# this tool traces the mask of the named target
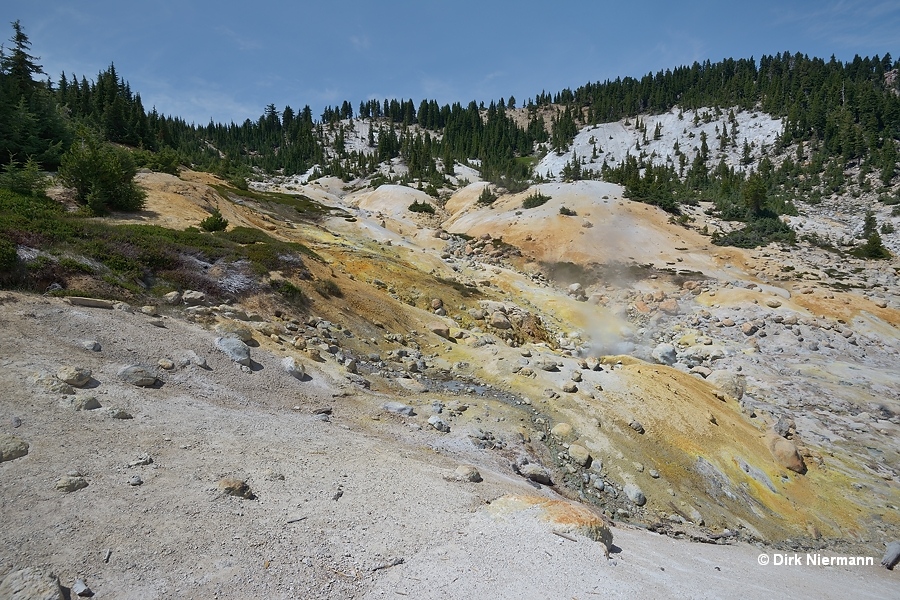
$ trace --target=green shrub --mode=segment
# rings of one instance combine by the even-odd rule
[[[13,272],[18,265],[17,245],[4,237],[0,236],[0,276],[4,275],[8,275]]]
[[[524,209],[529,209],[538,207],[544,204],[552,198],[543,194],[536,190],[532,194],[526,197],[522,205]]]
[[[200,227],[204,230],[209,232],[220,231],[224,231],[230,222],[222,216],[218,208],[213,208],[210,216],[200,222]]]
[[[733,246],[743,248],[753,248],[766,245],[772,242],[788,243],[793,244],[796,238],[793,230],[778,218],[765,217],[749,221],[745,227],[713,240],[714,244],[722,246]]]
[[[577,216],[577,212],[564,206],[561,206],[559,210],[559,214],[565,216]]]
[[[41,171],[37,162],[30,157],[22,167],[18,162],[13,161],[3,167],[3,172],[0,176],[0,187],[4,187],[21,194],[32,196],[43,196],[49,184],[49,179]]]
[[[284,297],[288,302],[297,306],[305,306],[309,301],[301,289],[289,281],[285,280],[282,280],[274,287],[275,291]]]
[[[485,186],[482,191],[478,198],[477,202],[480,204],[489,205],[493,203],[497,198],[495,194],[490,191],[490,186]]]
[[[131,155],[128,151],[102,141],[96,136],[82,129],[81,139],[75,141],[70,148],[62,157],[59,173],[60,178],[64,185],[74,188],[77,201],[87,205],[95,214],[101,214],[110,209],[128,211],[136,211],[142,208],[146,194],[134,181],[137,169]]]
[[[411,212],[434,214],[435,210],[433,206],[426,202],[419,203],[418,201],[414,201],[408,208]]]

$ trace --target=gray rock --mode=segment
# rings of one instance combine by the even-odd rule
[[[180,293],[176,291],[172,291],[164,295],[163,298],[166,303],[172,305],[176,305],[181,303],[182,297]]]
[[[644,434],[645,430],[643,426],[640,422],[634,420],[630,422],[629,426],[634,430],[640,434]]]
[[[154,463],[152,458],[148,453],[143,453],[134,461],[130,462],[127,466],[131,467],[143,466]]]
[[[199,291],[190,290],[186,290],[182,295],[182,299],[183,303],[189,306],[194,306],[205,303],[206,297],[204,293]]]
[[[75,594],[80,597],[93,597],[94,593],[86,584],[81,578],[76,579],[71,588],[71,591]]]
[[[455,471],[455,476],[458,481],[472,482],[475,483],[483,481],[480,473],[476,467],[469,465],[459,465]]]
[[[241,340],[233,337],[220,337],[215,340],[216,347],[233,361],[237,363],[248,367],[251,365],[250,350],[248,346]]]
[[[109,301],[92,298],[70,296],[66,298],[68,303],[74,306],[80,306],[98,308],[111,309],[114,307],[114,303]]]
[[[626,484],[623,489],[624,492],[631,502],[632,502],[638,506],[643,506],[646,502],[646,498],[641,489],[636,484]]]
[[[573,393],[578,391],[577,384],[573,381],[568,381],[563,384],[561,388],[563,392],[568,393]]]
[[[102,349],[100,343],[94,340],[85,340],[81,342],[81,347],[89,351],[98,352]]]
[[[571,444],[568,449],[568,454],[571,459],[583,467],[588,466],[591,460],[591,456],[588,450],[584,447],[578,444]]]
[[[506,315],[499,311],[497,311],[491,314],[490,325],[496,329],[507,330],[512,328],[512,325]]]
[[[657,362],[670,366],[675,363],[677,359],[676,354],[676,349],[671,344],[665,343],[660,343],[652,352],[652,356]]]
[[[428,424],[433,428],[438,431],[444,433],[448,433],[450,430],[450,426],[442,418],[437,415],[432,415],[428,420]]]
[[[214,331],[222,337],[235,337],[246,343],[253,339],[253,333],[251,328],[239,323],[232,321],[226,321],[216,324]]]
[[[535,463],[528,463],[519,467],[519,473],[524,477],[535,482],[551,486],[552,482],[550,475],[546,469],[540,465]]]
[[[17,437],[8,434],[0,433],[0,462],[10,461],[27,455],[29,450],[29,444]]]
[[[64,596],[57,576],[51,572],[29,567],[8,573],[0,582],[0,598],[7,600],[63,600]]]
[[[157,382],[157,378],[155,374],[145,367],[138,365],[130,365],[124,367],[117,372],[117,376],[123,381],[132,385],[143,387],[154,386]]]
[[[57,371],[56,377],[67,384],[76,387],[82,387],[90,381],[92,373],[90,369],[82,367],[64,366]]]
[[[389,412],[406,416],[413,416],[415,413],[413,407],[396,401],[392,401],[384,404],[382,406],[383,409]]]
[[[888,544],[886,550],[885,554],[881,562],[881,565],[892,571],[894,567],[900,560],[900,541],[895,541]]]
[[[112,419],[121,420],[128,420],[134,417],[128,412],[122,409],[116,408],[110,408],[107,412]]]
[[[137,475],[135,475],[130,478],[128,482],[130,486],[139,486],[143,484],[143,481],[141,477]]]
[[[70,493],[84,488],[88,486],[88,482],[81,476],[75,476],[67,475],[58,480],[56,484],[56,489],[66,493]]]
[[[707,376],[706,381],[737,400],[742,398],[746,388],[746,379],[743,375],[739,375],[723,370],[715,370]]]
[[[62,407],[77,411],[90,410],[95,410],[101,408],[101,404],[96,397],[88,395],[78,395],[74,396],[68,396],[61,399],[59,403]]]
[[[545,359],[544,360],[540,360],[535,363],[536,367],[544,371],[553,372],[557,371],[558,369],[556,361]]]
[[[297,362],[294,357],[290,356],[283,358],[281,363],[283,368],[286,373],[297,379],[303,379],[305,376],[305,370],[302,364]]]

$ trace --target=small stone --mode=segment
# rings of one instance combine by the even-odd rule
[[[199,291],[191,290],[185,290],[182,296],[183,303],[189,306],[195,306],[206,302],[206,297],[204,293]]]
[[[80,388],[87,384],[91,379],[92,371],[89,369],[81,367],[63,366],[57,372],[56,377],[61,381],[74,387]]]
[[[555,436],[562,439],[570,438],[574,434],[574,430],[571,424],[563,422],[557,424],[551,429],[550,433]]]
[[[146,305],[141,307],[140,312],[145,315],[153,317],[159,316],[157,312],[157,307],[152,305]]]
[[[881,565],[892,571],[894,567],[900,560],[900,541],[894,541],[886,545],[886,551],[881,563]]]
[[[297,379],[302,380],[305,376],[305,369],[301,363],[297,362],[295,358],[291,356],[289,356],[282,359],[282,367],[286,373]]]
[[[546,469],[535,463],[527,463],[519,468],[519,473],[524,477],[535,482],[547,485],[551,485],[552,481],[550,476]]]
[[[450,327],[443,323],[435,322],[428,326],[429,331],[443,338],[447,339],[451,339]]]
[[[456,479],[460,481],[477,483],[483,481],[480,473],[476,467],[469,465],[461,465],[456,468],[455,473]]]
[[[389,412],[406,416],[413,416],[415,413],[413,407],[396,401],[392,401],[384,404],[382,406],[383,409]]]
[[[675,363],[677,359],[676,354],[676,349],[671,344],[665,343],[661,343],[652,351],[651,355],[657,362],[670,366]]]
[[[562,386],[562,391],[566,393],[573,393],[579,391],[576,383],[572,381],[567,381]]]
[[[568,454],[570,458],[582,467],[587,467],[591,461],[591,456],[589,452],[585,447],[578,444],[571,444],[568,449]]]
[[[117,372],[117,376],[126,383],[141,387],[149,387],[157,384],[157,376],[145,367],[138,365],[130,365],[122,368]]]
[[[173,291],[164,295],[163,298],[166,303],[172,305],[176,305],[181,303],[182,299],[181,294],[177,291]]]
[[[771,308],[778,308],[782,305],[781,301],[775,298],[767,298],[765,301],[765,305]]]
[[[88,482],[81,476],[75,476],[67,475],[58,480],[56,484],[56,489],[66,493],[70,493],[84,488],[88,486]]]
[[[450,426],[442,419],[437,415],[433,415],[428,419],[428,423],[431,427],[440,432],[446,433],[450,431]]]
[[[648,472],[651,478],[656,479],[660,477],[659,471],[652,469],[651,468]]]
[[[771,434],[769,442],[769,447],[777,463],[781,466],[799,474],[806,474],[807,468],[794,443],[775,434]]]
[[[168,359],[163,358],[158,361],[158,366],[165,370],[171,370],[175,368],[175,363]]]
[[[128,482],[130,486],[139,486],[143,484],[143,481],[140,476],[136,475],[135,475],[130,478]]]
[[[250,500],[255,499],[255,496],[246,481],[237,478],[228,477],[221,479],[218,483],[218,487],[219,491],[225,494]]]
[[[630,427],[634,430],[640,434],[644,434],[645,430],[643,426],[640,422],[634,420],[629,423]]]
[[[85,340],[81,342],[81,347],[88,351],[97,352],[101,351],[101,347],[100,343],[94,340]]]
[[[250,350],[248,346],[242,341],[235,337],[220,337],[215,339],[215,344],[217,348],[233,361],[237,363],[248,367],[251,365]]]
[[[741,325],[741,330],[744,335],[750,336],[758,331],[758,327],[753,323],[748,321]]]
[[[497,311],[491,314],[490,325],[496,329],[507,330],[512,328],[512,325],[506,315],[499,311]]]
[[[634,484],[626,484],[623,489],[624,492],[629,499],[637,506],[643,506],[646,502],[646,498],[640,488]]]
[[[77,411],[94,410],[101,408],[101,404],[96,397],[87,395],[78,395],[74,396],[67,396],[60,400],[60,406]]]
[[[133,419],[133,416],[128,412],[122,409],[114,408],[110,408],[108,413],[112,419],[121,420],[126,420]]]
[[[131,467],[143,466],[154,463],[152,458],[148,453],[144,453],[139,455],[137,459],[129,463],[128,466]]]
[[[86,584],[81,578],[76,579],[71,588],[71,591],[80,597],[93,597],[94,593]]]
[[[27,455],[29,450],[29,444],[17,437],[8,434],[0,433],[0,462],[10,461]]]

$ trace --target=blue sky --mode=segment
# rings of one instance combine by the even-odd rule
[[[5,0],[0,11],[5,29],[0,36],[5,42],[13,35],[9,23],[19,18],[45,71],[56,81],[61,71],[93,77],[112,62],[147,106],[198,123],[255,120],[269,103],[299,109],[308,103],[318,119],[323,108],[349,99],[355,110],[361,100],[390,98],[435,99],[440,103],[495,100],[512,95],[520,102],[544,90],[551,92],[620,76],[635,76],[707,59],[754,57],[786,51],[850,61],[856,54],[900,57],[900,1],[852,0],[723,2],[719,1],[568,2],[553,6],[550,2],[400,1],[277,2],[81,0],[77,2],[34,0]]]

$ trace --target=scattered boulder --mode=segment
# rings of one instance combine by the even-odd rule
[[[676,354],[676,350],[673,345],[666,343],[660,343],[652,352],[653,359],[662,364],[670,366],[675,363],[677,359]]]
[[[58,577],[51,572],[29,567],[8,573],[0,582],[0,598],[7,600],[64,600],[64,595]]]
[[[496,329],[507,330],[513,328],[511,323],[506,315],[499,311],[495,311],[491,316],[490,325]]]
[[[297,362],[294,357],[289,356],[282,359],[281,363],[285,372],[295,378],[302,380],[305,376],[305,370],[302,364]]]
[[[235,337],[246,343],[253,339],[253,334],[251,328],[231,320],[216,324],[214,331],[222,337]]]
[[[775,298],[767,298],[765,301],[765,305],[770,308],[778,308],[782,305],[781,301]]]
[[[71,591],[75,594],[80,597],[93,597],[94,593],[86,584],[82,579],[79,578],[75,580],[72,586]]]
[[[70,493],[84,488],[88,486],[88,483],[83,476],[79,476],[68,475],[59,479],[56,484],[56,489],[66,493]]]
[[[29,444],[17,437],[8,434],[0,433],[0,462],[10,461],[27,455],[29,448]]]
[[[118,371],[117,376],[126,383],[141,387],[149,387],[157,384],[157,378],[155,374],[145,367],[138,365],[130,365],[124,367]]]
[[[182,299],[181,293],[177,291],[173,291],[164,295],[163,298],[166,303],[170,305],[177,305],[181,303]]]
[[[447,339],[451,339],[450,331],[450,327],[443,323],[435,322],[428,326],[429,331],[443,338]]]
[[[159,367],[165,370],[171,370],[175,368],[175,363],[171,360],[165,358],[161,358],[157,363]]]
[[[95,410],[101,408],[101,404],[96,397],[89,395],[78,395],[74,396],[67,396],[61,399],[59,403],[62,407],[74,410],[74,411]]]
[[[777,463],[781,466],[802,475],[807,472],[807,468],[794,443],[782,437],[772,434],[769,440],[769,447]]]
[[[571,438],[574,434],[574,429],[570,423],[562,422],[555,425],[551,430],[551,434],[562,439]]]
[[[122,409],[118,408],[110,408],[107,412],[111,419],[122,420],[129,420],[134,417],[128,412]]]
[[[114,307],[114,303],[109,301],[99,299],[83,297],[70,296],[66,298],[68,303],[74,306],[80,306],[96,308],[112,309]]]
[[[573,393],[578,391],[577,384],[573,381],[566,381],[562,386],[562,391],[566,393]]]
[[[250,348],[242,341],[235,337],[218,337],[215,341],[216,347],[233,361],[237,363],[248,367],[251,365]]]
[[[881,565],[892,571],[894,567],[900,560],[900,541],[895,541],[888,544],[886,550],[885,554],[881,562]]]
[[[79,388],[84,386],[90,381],[92,373],[90,369],[82,367],[62,366],[57,372],[56,377],[61,381],[71,386]]]
[[[669,299],[662,301],[659,305],[659,309],[660,311],[669,315],[677,315],[679,312],[679,307],[677,301],[674,299]]]
[[[749,336],[753,335],[758,331],[758,327],[753,323],[748,321],[741,324],[741,330],[744,335]]]
[[[552,481],[550,475],[546,469],[540,465],[535,463],[528,463],[519,467],[519,473],[526,478],[537,483],[548,485],[552,485]]]
[[[83,340],[80,345],[83,349],[94,352],[98,352],[102,349],[100,343],[94,340]]]
[[[568,454],[570,458],[583,467],[588,467],[591,461],[591,456],[588,450],[584,447],[578,444],[571,444],[568,449]]]
[[[448,433],[450,430],[450,426],[442,419],[437,415],[432,415],[428,420],[428,424],[434,429],[440,432],[444,433]]]
[[[185,290],[182,296],[183,303],[189,306],[196,306],[205,303],[206,297],[204,293],[199,291],[191,290]]]
[[[411,416],[415,415],[413,407],[396,401],[392,401],[384,404],[382,406],[383,409],[389,412],[406,416]]]
[[[245,499],[252,500],[256,498],[250,487],[246,481],[236,478],[230,477],[226,477],[219,480],[218,485],[219,491],[225,494]]]
[[[631,502],[638,506],[643,506],[646,502],[646,498],[643,492],[637,485],[628,483],[624,486],[623,490],[625,494]]]
[[[638,433],[640,434],[644,434],[645,432],[644,426],[638,421],[636,420],[632,420],[629,424],[630,427]]]
[[[706,377],[706,381],[723,392],[731,396],[736,400],[740,400],[743,396],[746,388],[746,377],[723,370],[714,370]]]
[[[470,465],[459,465],[455,471],[455,477],[457,481],[470,482],[475,483],[480,482],[483,480],[477,468]]]

